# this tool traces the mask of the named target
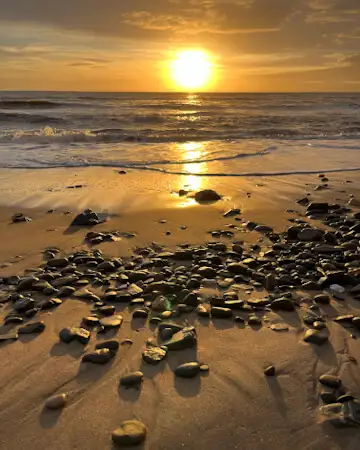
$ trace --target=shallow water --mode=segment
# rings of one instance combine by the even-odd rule
[[[228,176],[242,176],[251,174],[255,176],[360,169],[360,94],[202,94],[196,95],[174,94],[86,93],[59,93],[1,92],[0,97],[0,167],[15,168],[79,167],[100,166],[120,167],[180,174]]]

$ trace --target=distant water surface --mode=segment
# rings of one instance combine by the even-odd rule
[[[207,94],[189,95],[183,94],[32,92],[0,92],[0,168],[37,168],[103,166],[130,168],[180,174],[234,176],[252,175],[257,176],[323,171],[351,170],[360,169],[360,94]]]

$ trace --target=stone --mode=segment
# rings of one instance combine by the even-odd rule
[[[319,304],[323,304],[328,305],[330,304],[330,299],[329,295],[325,294],[319,294],[314,297],[314,301]]]
[[[340,387],[341,383],[341,379],[339,377],[329,374],[324,374],[319,377],[319,382],[324,385],[333,388],[337,389],[336,388]]]
[[[311,228],[304,228],[298,233],[297,238],[301,241],[317,241],[322,240],[324,233],[322,230]]]
[[[343,299],[345,295],[346,291],[346,290],[344,287],[337,284],[331,284],[329,288],[332,295],[339,299]]]
[[[105,328],[105,329],[116,328],[120,327],[123,321],[123,317],[119,315],[117,315],[115,316],[105,317],[99,320],[99,325]]]
[[[167,351],[160,347],[152,346],[146,349],[142,354],[142,358],[146,363],[154,365],[158,364],[166,357]]]
[[[265,279],[265,289],[269,292],[273,291],[275,288],[277,284],[277,282],[276,277],[272,274],[268,274]]]
[[[337,402],[337,398],[334,392],[332,391],[324,390],[320,392],[319,395],[322,401],[326,404],[336,403]]]
[[[210,312],[206,307],[202,305],[198,305],[196,309],[196,312],[199,317],[207,317],[207,319],[210,315]]]
[[[16,332],[11,332],[13,333],[9,333],[1,335],[0,336],[0,342],[4,342],[10,340],[17,340],[18,338],[18,333]]]
[[[217,272],[214,268],[210,267],[200,267],[197,272],[201,277],[211,279],[215,278],[217,276]]]
[[[19,334],[28,334],[41,333],[44,331],[45,327],[45,326],[44,322],[40,321],[40,322],[29,323],[24,326],[19,328],[18,331]]]
[[[107,340],[109,341],[104,341],[97,344],[96,343],[95,349],[97,350],[104,349],[108,349],[113,352],[117,352],[119,347],[119,342],[115,340]]]
[[[27,310],[32,309],[35,305],[35,301],[32,299],[28,297],[26,297],[16,301],[13,306],[14,310],[21,313],[21,312],[25,312]]]
[[[223,217],[227,218],[229,217],[233,217],[238,215],[241,214],[241,210],[237,208],[232,208],[234,209],[231,209],[227,211],[223,214]]]
[[[93,226],[98,224],[102,222],[96,213],[89,209],[87,209],[82,213],[76,216],[72,222],[71,222],[70,226]]]
[[[325,421],[336,427],[351,427],[360,425],[360,403],[356,400],[343,403],[338,402],[326,405],[320,407],[320,411]]]
[[[70,286],[62,286],[57,294],[57,296],[61,298],[62,297],[69,297],[75,292],[75,288]]]
[[[280,297],[282,298],[276,299],[271,303],[270,308],[275,311],[286,311],[290,312],[295,310],[295,306],[292,300],[291,299],[284,297]]]
[[[111,316],[115,313],[116,309],[115,306],[111,305],[106,305],[99,307],[98,310],[99,313],[105,316]]]
[[[348,314],[346,315],[340,315],[334,318],[333,320],[338,323],[352,323],[354,316],[355,315]]]
[[[186,378],[192,378],[196,376],[200,373],[200,367],[199,363],[195,362],[190,362],[183,364],[175,368],[174,373],[177,377]]]
[[[196,346],[197,340],[196,331],[194,327],[186,327],[181,330],[175,333],[170,340],[163,343],[169,350],[180,350],[190,348]]]
[[[289,327],[287,325],[283,324],[272,324],[270,327],[271,330],[278,332],[282,332],[289,331]]]
[[[68,398],[67,394],[63,393],[51,397],[47,399],[45,403],[45,407],[50,410],[58,410],[64,408],[67,402]]]
[[[305,332],[304,337],[304,341],[308,343],[314,344],[319,346],[325,344],[328,340],[328,336],[322,332],[320,331],[310,329]]]
[[[133,446],[141,444],[146,438],[147,430],[145,426],[142,422],[135,420],[129,420],[122,423],[119,428],[113,431],[112,435],[112,439],[113,443],[117,446]]]
[[[30,222],[32,221],[32,219],[23,215],[23,213],[15,213],[12,217],[12,221],[13,223]]]
[[[241,263],[230,263],[227,267],[228,271],[233,274],[242,275],[248,275],[250,272],[250,270],[245,264]]]
[[[359,330],[360,330],[360,317],[353,317],[352,321],[352,325]]]
[[[329,208],[329,204],[324,202],[323,203],[319,203],[313,202],[308,205],[307,212],[312,214],[315,213],[319,213],[324,214],[328,212]]]
[[[82,359],[82,362],[86,363],[87,362],[100,365],[108,363],[114,357],[114,353],[108,348],[101,348],[103,349],[98,349],[91,353],[85,354]]]
[[[19,283],[17,284],[16,289],[19,293],[20,292],[27,290],[31,290],[32,286],[36,283],[39,282],[39,278],[32,276],[33,277],[28,277],[20,279]]]
[[[207,190],[198,191],[195,195],[194,197],[197,203],[206,203],[215,202],[221,199],[222,197],[215,191],[210,189],[206,189]]]
[[[128,387],[136,387],[138,386],[142,383],[144,376],[143,372],[137,371],[132,373],[131,373],[120,378],[120,385]]]
[[[269,233],[273,232],[273,228],[265,225],[257,225],[254,230],[260,233]]]
[[[276,370],[274,366],[272,365],[264,369],[264,374],[269,377],[271,377],[275,376],[276,372]]]
[[[49,260],[46,265],[49,267],[58,268],[64,268],[68,266],[69,262],[68,258],[57,258]]]
[[[193,293],[189,293],[188,296],[187,294],[183,300],[183,303],[189,306],[197,307],[199,305],[200,301],[200,300],[197,294]]]
[[[230,308],[216,307],[215,306],[211,308],[211,316],[214,318],[231,318],[233,313],[232,314],[232,310]]]
[[[65,328],[60,331],[59,336],[60,340],[66,343],[69,343],[75,340],[85,345],[89,342],[91,333],[87,330],[83,328],[71,327],[67,328]]]
[[[138,309],[133,312],[132,317],[133,319],[140,318],[145,319],[147,318],[149,313],[148,312],[146,309]]]
[[[254,326],[261,326],[262,324],[261,318],[257,316],[253,315],[251,315],[248,319],[248,324]]]

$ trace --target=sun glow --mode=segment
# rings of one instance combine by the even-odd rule
[[[213,65],[208,54],[201,50],[184,50],[177,53],[176,59],[171,62],[171,75],[177,87],[182,89],[191,90],[203,89],[207,87],[213,75]]]

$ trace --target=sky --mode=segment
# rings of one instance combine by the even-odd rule
[[[169,91],[178,89],[169,73],[169,63],[180,50],[201,49],[208,53],[213,63],[213,76],[206,90],[227,92],[360,91],[360,0],[81,0],[0,0],[0,89],[7,90],[122,91]]]

